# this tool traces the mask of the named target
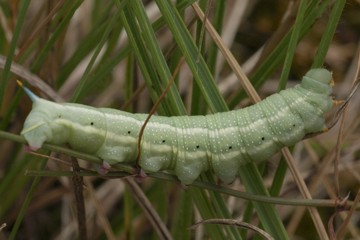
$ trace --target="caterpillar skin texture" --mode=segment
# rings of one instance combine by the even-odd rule
[[[319,132],[326,128],[324,114],[332,108],[333,103],[330,95],[332,91],[331,84],[332,77],[330,72],[324,69],[312,69],[303,78],[301,84],[270,96],[258,103],[243,109],[203,116],[180,116],[174,117],[152,116],[145,129],[142,137],[140,166],[146,171],[155,172],[162,170],[172,170],[184,184],[191,184],[203,171],[212,170],[223,182],[228,183],[234,180],[241,165],[251,161],[259,162],[268,158],[285,146],[290,146],[301,140],[305,134]],[[69,144],[73,149],[95,155],[111,165],[122,162],[135,162],[138,152],[137,146],[139,132],[148,114],[134,114],[107,108],[98,108],[77,104],[68,103],[60,104],[45,100],[34,95],[26,89],[33,101],[33,107],[24,124],[24,128],[21,133],[32,149],[40,148],[44,142],[56,144]]]

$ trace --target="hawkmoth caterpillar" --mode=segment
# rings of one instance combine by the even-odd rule
[[[174,117],[152,116],[146,126],[141,140],[139,165],[146,171],[155,172],[162,170],[172,170],[183,184],[191,184],[203,171],[212,170],[223,182],[228,183],[234,180],[241,165],[251,161],[259,162],[268,158],[285,146],[290,146],[303,139],[305,135],[322,131],[326,128],[324,114],[332,108],[333,102],[330,96],[332,92],[332,75],[327,69],[312,69],[306,73],[300,84],[272,95],[258,103],[243,109],[203,116],[180,116]],[[25,88],[33,103],[32,109],[25,121],[22,134],[32,149],[40,148],[44,142],[56,144],[69,144],[73,149],[98,156],[105,162],[111,165],[122,162],[135,162],[138,152],[137,144],[140,130],[148,114],[135,114],[107,108],[96,108],[84,105],[71,103],[55,103],[38,97]]]

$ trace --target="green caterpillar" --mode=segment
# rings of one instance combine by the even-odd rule
[[[325,69],[312,69],[303,78],[301,84],[270,96],[259,103],[243,109],[203,116],[182,116],[174,117],[152,116],[145,127],[140,146],[141,156],[139,164],[144,171],[156,172],[162,170],[172,170],[184,184],[191,184],[203,171],[212,170],[223,182],[228,183],[234,180],[241,165],[251,161],[259,162],[265,160],[285,146],[290,146],[303,139],[306,134],[321,132],[326,128],[324,114],[332,108],[333,102],[330,96],[332,89],[331,85],[332,77],[331,73]],[[24,128],[21,133],[32,149],[40,148],[44,142],[52,143],[57,145],[68,143],[73,149],[98,156],[110,165],[122,162],[135,162],[138,154],[138,139],[140,130],[148,114],[134,114],[107,108],[96,108],[79,104],[67,103],[59,104],[38,97],[25,88],[27,93],[33,101],[33,107],[24,124]]]

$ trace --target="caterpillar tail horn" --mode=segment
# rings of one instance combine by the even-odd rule
[[[22,82],[19,80],[17,80],[17,85],[18,83],[19,87],[23,88],[26,94],[28,95],[32,102],[34,102],[40,98],[31,91],[31,90],[24,86]]]

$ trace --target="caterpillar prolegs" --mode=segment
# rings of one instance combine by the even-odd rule
[[[306,134],[319,132],[326,128],[324,114],[332,108],[333,102],[330,96],[332,91],[331,84],[332,77],[330,72],[325,69],[312,69],[303,77],[302,82],[294,87],[272,95],[258,103],[243,109],[203,116],[180,116],[174,117],[152,116],[146,126],[142,137],[140,149],[140,167],[146,171],[155,172],[162,170],[172,170],[183,183],[190,184],[204,171],[211,170],[224,182],[228,183],[234,180],[242,164],[252,161],[259,162],[268,158],[285,146],[290,146],[303,139]],[[138,154],[138,139],[140,130],[148,114],[134,114],[107,108],[96,108],[80,104],[66,103],[56,103],[42,99],[25,89],[28,94],[33,101],[33,107],[25,122],[21,133],[25,138],[31,148],[36,149],[41,147],[44,142],[56,144],[69,144],[73,149],[95,155],[111,165],[122,162],[135,162]]]

